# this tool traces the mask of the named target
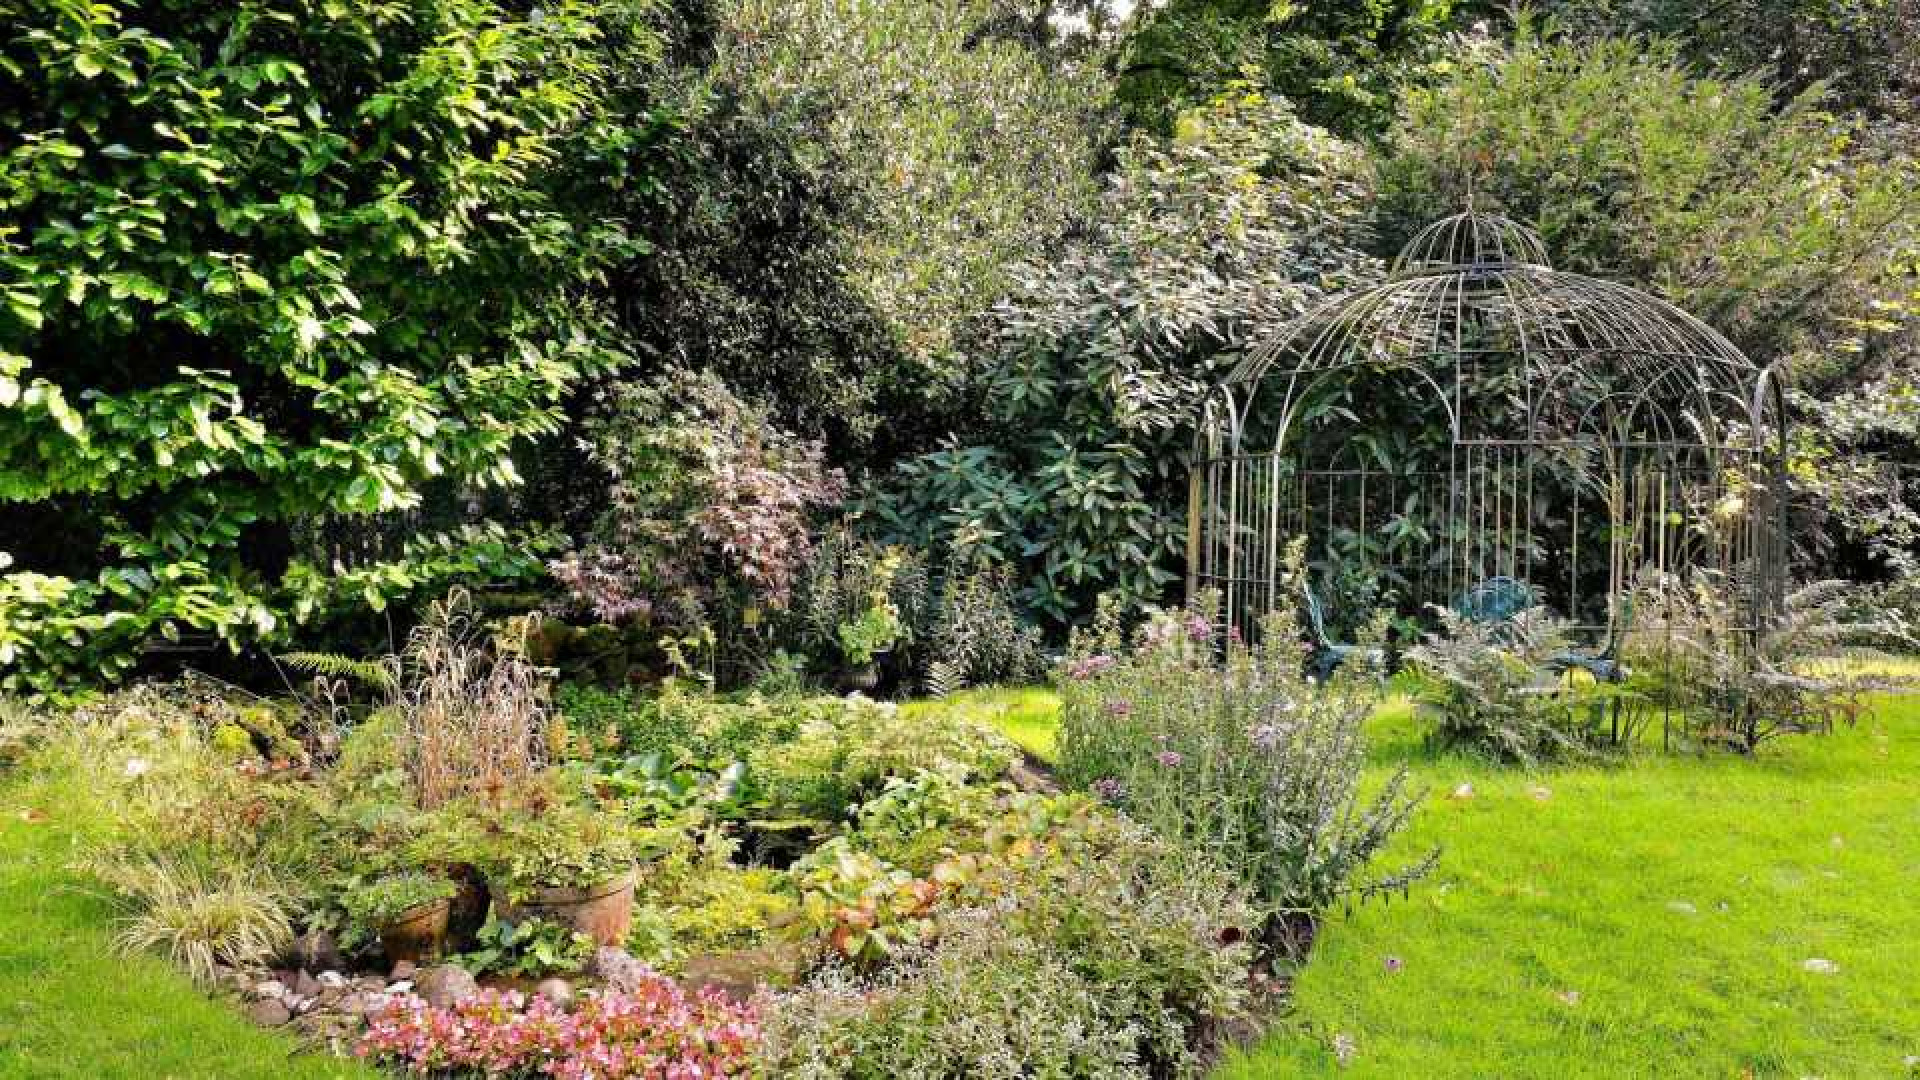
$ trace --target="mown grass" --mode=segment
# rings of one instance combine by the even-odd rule
[[[1221,1080],[1281,1077],[1920,1077],[1920,889],[1920,697],[1886,697],[1858,726],[1825,738],[1787,738],[1753,756],[1644,753],[1623,765],[1545,768],[1530,772],[1429,750],[1404,698],[1384,706],[1371,722],[1370,773],[1376,782],[1404,762],[1430,796],[1386,861],[1441,847],[1440,869],[1408,897],[1332,914],[1297,984],[1293,1011],[1269,1037],[1223,1064]],[[1021,737],[1043,742],[1044,702],[1032,690],[1021,698]],[[1830,962],[1831,974],[1808,969],[1810,959]]]
[[[235,1005],[210,998],[159,958],[117,955],[110,947],[115,912],[109,901],[68,870],[78,836],[63,818],[59,789],[10,783],[0,774],[0,1077],[40,1080],[154,1080],[194,1078],[281,1080],[375,1077],[379,1074],[354,1062],[299,1053],[293,1039],[251,1027]]]
[[[902,707],[908,714],[925,713],[935,709],[994,727],[1027,752],[1043,762],[1052,760],[1055,750],[1055,735],[1058,724],[1059,699],[1050,689],[1036,686],[987,687],[968,690],[934,702],[911,702]]]

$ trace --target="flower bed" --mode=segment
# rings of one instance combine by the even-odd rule
[[[594,994],[569,1010],[540,995],[529,996],[513,991],[484,991],[448,1006],[435,1006],[410,995],[397,997],[372,1017],[358,1051],[363,1056],[419,1074],[476,1073],[488,1076],[547,1076],[562,1080],[700,1080],[747,1075],[760,1035],[754,1007],[731,1004],[716,992],[687,993],[665,976],[647,975],[629,991]]]

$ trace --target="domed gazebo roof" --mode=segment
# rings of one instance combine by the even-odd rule
[[[1282,396],[1279,435],[1284,438],[1288,408],[1325,375],[1360,368],[1419,375],[1432,385],[1446,405],[1458,439],[1475,438],[1467,408],[1482,385],[1498,379],[1522,388],[1526,430],[1499,434],[1543,440],[1575,437],[1597,409],[1610,408],[1616,416],[1651,416],[1662,437],[1673,437],[1679,425],[1704,425],[1715,440],[1759,431],[1778,404],[1772,378],[1716,330],[1661,298],[1616,283],[1555,269],[1540,235],[1506,216],[1469,211],[1435,221],[1406,244],[1384,283],[1335,296],[1272,335],[1231,371],[1224,385],[1237,431],[1250,419],[1246,410],[1269,407],[1261,384]]]

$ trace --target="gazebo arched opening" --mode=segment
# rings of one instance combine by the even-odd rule
[[[1302,599],[1282,577],[1287,544],[1304,537],[1317,604],[1337,627],[1384,603],[1409,614],[1452,603],[1491,581],[1510,581],[1596,639],[1619,632],[1625,594],[1645,571],[1745,570],[1751,623],[1776,600],[1785,575],[1781,530],[1787,425],[1780,383],[1713,329],[1667,302],[1619,284],[1552,269],[1540,236],[1506,217],[1469,211],[1435,222],[1406,245],[1383,284],[1340,295],[1282,328],[1251,352],[1215,390],[1204,411],[1191,475],[1188,591],[1217,590],[1230,625],[1251,637],[1265,613]]]

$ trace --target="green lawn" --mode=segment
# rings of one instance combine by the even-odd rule
[[[1298,1076],[1389,1077],[1919,1077],[1920,1043],[1920,698],[1889,698],[1860,726],[1829,738],[1787,739],[1765,747],[1757,758],[1648,754],[1625,766],[1522,771],[1425,751],[1404,701],[1383,708],[1372,725],[1375,774],[1405,760],[1431,796],[1393,854],[1443,848],[1441,868],[1409,897],[1333,915],[1297,985],[1296,1011],[1277,1032],[1221,1069],[1229,1080]],[[1030,690],[1012,735],[1039,743],[1044,712]],[[1831,974],[1807,970],[1810,959],[1836,964]],[[1345,1068],[1335,1060],[1336,1039],[1348,1050]],[[1472,797],[1451,797],[1465,783]]]
[[[961,692],[936,702],[913,702],[902,706],[909,714],[935,708],[995,727],[1026,752],[1043,761],[1051,760],[1054,754],[1059,700],[1051,691],[1043,687],[988,687]]]
[[[190,1078],[285,1080],[377,1076],[352,1062],[296,1053],[294,1040],[252,1028],[232,1005],[212,1000],[158,958],[121,956],[110,950],[112,908],[64,868],[71,858],[72,830],[62,827],[59,808],[15,785],[0,784],[0,1077],[87,1080]]]

